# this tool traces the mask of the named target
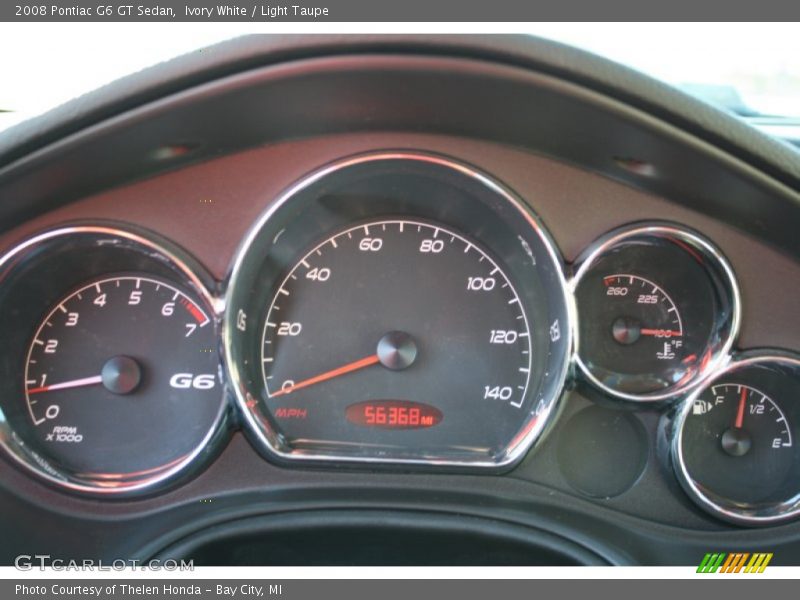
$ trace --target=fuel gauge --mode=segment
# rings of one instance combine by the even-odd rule
[[[800,512],[800,456],[796,441],[797,426],[800,421],[800,360],[787,354],[778,353],[774,355],[752,354],[735,361],[722,373],[692,395],[681,408],[674,424],[673,453],[675,468],[681,482],[692,498],[708,511],[732,521],[754,524],[788,518]]]
[[[731,269],[718,251],[712,245],[695,234],[673,226],[648,225],[619,230],[606,236],[581,261],[573,281],[579,316],[578,366],[589,383],[607,394],[633,401],[654,401],[675,397],[700,381],[723,361],[732,344],[739,320],[738,292]]]

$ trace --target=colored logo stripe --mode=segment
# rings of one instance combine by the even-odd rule
[[[707,553],[698,567],[696,572],[701,573],[715,573],[719,571],[721,573],[763,573],[773,556],[773,553]]]
[[[755,553],[752,557],[749,563],[743,572],[747,573],[763,573],[773,556],[773,553]]]
[[[733,553],[728,555],[727,559],[723,565],[721,571],[723,573],[739,573],[745,562],[750,557],[749,553]]]
[[[726,553],[707,553],[696,571],[699,573],[715,573],[726,557]]]

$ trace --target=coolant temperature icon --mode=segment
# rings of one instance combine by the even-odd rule
[[[662,351],[656,353],[657,358],[660,360],[671,360],[675,358],[675,354],[674,350],[679,348],[682,346],[682,342],[679,340],[675,340],[677,341],[664,342]]]

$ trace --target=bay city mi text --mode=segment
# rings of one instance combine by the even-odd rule
[[[15,589],[15,596],[27,596],[46,597],[48,593],[53,596],[87,597],[132,596],[165,596],[171,598],[183,596],[199,596],[205,593],[214,594],[219,597],[232,598],[261,598],[269,596],[279,596],[283,593],[282,584],[273,584],[253,585],[249,584],[233,585],[215,585],[211,587],[203,587],[194,584],[186,585],[165,584],[161,585],[139,584],[120,584],[98,585],[62,584],[36,585],[16,584]]]

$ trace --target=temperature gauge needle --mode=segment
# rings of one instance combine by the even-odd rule
[[[640,330],[640,334],[648,336],[671,337],[681,337],[683,332],[673,330],[655,329],[648,329],[644,328]]]
[[[662,338],[682,337],[682,331],[656,328],[648,328],[642,327],[638,319],[630,317],[619,317],[612,323],[611,334],[618,343],[624,345],[630,345],[635,343],[643,336]]]
[[[743,426],[743,421],[745,409],[747,392],[747,388],[742,385],[741,391],[735,424],[735,429],[741,429]]]
[[[270,397],[276,397],[332,379],[379,363],[381,358],[375,354],[350,363],[299,382],[281,389],[270,395]]]
[[[39,387],[27,389],[27,394],[34,394],[64,389],[88,386],[99,384],[103,382],[102,375],[90,377]]]

